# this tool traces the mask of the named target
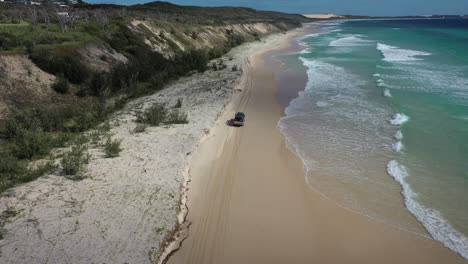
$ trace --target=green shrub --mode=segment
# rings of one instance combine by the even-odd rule
[[[31,181],[36,179],[48,172],[49,172],[55,167],[52,163],[48,163],[38,166],[33,169],[28,169],[25,162],[21,161],[14,157],[6,155],[0,157],[0,192],[1,192],[13,186],[18,183],[23,183]]]
[[[178,109],[172,110],[174,111],[169,111],[167,107],[163,104],[156,103],[149,108],[143,112],[137,112],[137,122],[140,123],[147,124],[153,126],[158,126],[162,124],[188,124],[187,114],[181,113]],[[182,103],[180,100],[180,107]]]
[[[61,148],[67,146],[67,144],[71,141],[76,138],[76,135],[74,133],[62,132],[61,133],[57,133],[53,138],[53,142],[52,147],[55,148]]]
[[[232,66],[232,71],[238,71],[238,69],[237,65],[233,65],[235,66]]]
[[[82,132],[91,129],[95,127],[105,119],[109,112],[106,106],[105,100],[99,100],[99,98],[89,97],[76,103],[70,105],[60,110],[62,114],[64,123],[64,130],[68,131],[77,132]]]
[[[141,112],[137,113],[137,122],[140,123],[144,123],[153,126],[158,126],[163,123],[164,123],[168,115],[168,111],[165,105],[156,103],[149,108],[143,112]]]
[[[256,41],[260,41],[260,39],[261,41],[260,36],[258,32],[254,32],[253,35]]]
[[[205,71],[207,68],[207,64],[209,60],[209,56],[207,52],[204,50],[197,49],[199,50],[192,50],[188,52],[189,53],[184,56],[187,57],[185,61],[188,62],[190,69],[188,70],[193,70],[193,69],[197,70],[201,72]]]
[[[69,87],[69,85],[68,80],[61,76],[62,77],[58,77],[56,81],[52,86],[53,90],[54,90],[59,93],[64,94],[68,93]]]
[[[90,81],[89,86],[90,94],[94,96],[107,96],[109,95],[112,83],[111,79],[111,75],[107,73],[94,73],[91,78]]]
[[[16,135],[12,138],[13,146],[13,151],[19,159],[32,159],[33,157],[47,154],[52,147],[53,139],[49,133],[43,132],[41,128],[39,126],[28,129],[21,127],[17,130]]]
[[[4,156],[0,157],[0,175],[11,175],[23,173],[26,171],[26,167],[25,167],[23,162],[22,162],[16,158],[11,156]]]
[[[169,114],[165,123],[168,124],[188,124],[187,114],[183,113],[181,113],[177,110],[174,110]]]
[[[86,164],[89,164],[90,156],[88,152],[88,147],[80,142],[77,141],[71,148],[71,151],[65,153],[60,163],[66,175],[78,175]]]
[[[16,217],[19,213],[13,206],[7,205],[7,207],[0,215],[0,239],[1,241],[4,237],[3,233],[5,232],[5,225],[12,220],[10,219]]]
[[[102,31],[102,27],[96,23],[93,23],[89,22],[91,23],[86,23],[83,27],[83,31],[89,34],[94,36],[98,36],[100,35]]]
[[[70,55],[58,55],[50,51],[43,49],[36,49],[30,55],[32,60],[38,67],[47,72],[57,75],[62,75],[72,83],[80,84],[87,80],[90,75],[90,71],[85,64],[80,61],[76,56]]]
[[[182,99],[178,98],[180,99],[177,99],[176,106],[175,104],[174,108],[181,108],[182,106]]]
[[[222,57],[225,53],[227,53],[228,48],[220,47],[216,47],[212,49],[208,52],[208,55],[210,60]]]
[[[121,140],[112,140],[110,136],[107,139],[107,140],[104,145],[104,150],[107,158],[111,158],[118,157],[120,152],[122,151],[121,147]]]
[[[10,115],[6,123],[6,136],[10,138],[14,137],[17,133],[17,130],[22,127],[29,130],[35,127],[41,127],[45,131],[56,131],[62,129],[63,114],[60,110],[52,108],[38,106],[36,107],[22,110],[18,110],[11,114]]]
[[[100,144],[101,138],[103,136],[101,132],[98,130],[94,130],[92,131],[88,134],[90,138],[91,144],[96,145]]]
[[[56,167],[52,162],[48,162],[46,163],[38,166],[34,169],[28,169],[26,173],[22,174],[16,181],[15,183],[24,183],[33,181],[47,173],[51,172]]]
[[[230,33],[232,34],[228,34],[228,39],[225,44],[225,46],[230,47],[236,47],[240,45],[245,42],[245,38],[242,35],[238,34]]]
[[[0,32],[0,50],[8,50],[13,49],[21,45],[22,45],[22,43],[21,39],[17,36],[7,32]]]
[[[139,123],[139,125],[138,123],[133,131],[135,133],[141,133],[145,132],[148,126],[145,124],[143,124]]]
[[[159,73],[157,74],[155,74],[149,81],[151,85],[153,91],[157,91],[163,88],[165,83],[166,83],[168,78],[167,75],[168,74]]]

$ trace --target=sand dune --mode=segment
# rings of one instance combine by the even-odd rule
[[[303,15],[309,18],[324,19],[339,18],[343,18],[344,16],[339,15],[335,14],[305,14]]]

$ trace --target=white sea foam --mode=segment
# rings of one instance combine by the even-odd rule
[[[318,36],[329,32],[321,32],[319,33],[314,33],[305,35],[300,38],[300,39],[304,39]]]
[[[320,101],[315,104],[319,107],[324,107],[328,106],[328,103]]]
[[[377,85],[379,87],[385,87],[385,83],[381,82],[378,82]]]
[[[392,145],[392,149],[396,152],[400,152],[402,150],[403,146],[402,142],[400,141],[397,142]]]
[[[378,73],[373,74],[374,77],[378,77],[382,76]]]
[[[393,116],[393,117],[390,121],[391,124],[396,125],[401,125],[409,121],[409,117],[404,114],[398,113]]]
[[[308,44],[302,41],[298,41],[299,46],[306,47],[308,47]]]
[[[324,31],[309,34],[295,38],[296,41],[299,41],[299,44],[303,44],[303,45],[307,46],[309,45],[301,41],[303,40],[328,34],[339,31],[341,30],[337,29],[330,30],[324,29],[326,30],[322,30]]]
[[[423,59],[416,57],[419,56],[428,56],[432,54],[430,53],[420,51],[401,49],[397,47],[392,46],[383,44],[378,42],[377,46],[377,50],[381,51],[384,56],[383,60],[391,62],[399,62],[416,61],[421,60]]]
[[[396,138],[394,139],[401,140],[403,139],[403,134],[401,130],[397,131],[394,137]]]
[[[408,175],[406,168],[393,159],[387,166],[387,173],[391,176],[402,186],[402,192],[405,204],[407,208],[424,226],[434,239],[441,241],[446,246],[459,254],[468,260],[468,238],[456,230],[445,220],[440,212],[434,209],[428,208],[420,204],[417,200],[417,194],[412,190],[410,185],[404,180]]]
[[[383,95],[386,97],[392,97],[392,96],[389,90],[387,89],[385,89]]]
[[[307,48],[303,50],[299,53],[301,54],[311,53],[309,52],[311,52],[310,48]]]
[[[330,42],[329,46],[333,47],[337,47],[356,46],[369,45],[371,42],[367,40],[362,39],[360,35],[348,35],[345,37],[334,40]]]
[[[385,82],[381,79],[378,79],[377,82],[379,83],[383,83]]]

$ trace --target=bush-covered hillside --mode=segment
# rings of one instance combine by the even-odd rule
[[[157,91],[170,81],[197,71],[205,71],[210,60],[217,58],[246,41],[258,40],[263,35],[290,29],[308,20],[302,16],[258,11],[252,9],[227,7],[217,8],[183,7],[161,2],[128,7],[112,5],[95,5],[81,4],[62,9],[54,5],[33,6],[0,3],[0,86],[0,108],[4,109],[2,135],[0,150],[0,192],[18,183],[33,180],[53,167],[49,164],[32,168],[28,166],[30,161],[45,158],[52,149],[66,146],[80,133],[93,128],[107,119],[108,115],[123,107],[128,100]]]

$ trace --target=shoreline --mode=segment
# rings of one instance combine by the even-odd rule
[[[300,93],[304,91],[309,81],[309,77],[307,73],[309,69],[302,63],[300,63],[301,67],[300,73],[296,70],[292,70],[287,67],[283,67],[284,61],[278,58],[287,55],[300,53],[303,49],[309,49],[299,43],[304,37],[298,37],[291,41],[293,45],[282,50],[277,50],[265,53],[263,57],[275,75],[278,88],[277,97],[278,103],[282,106],[283,113],[289,105],[290,102],[298,97]],[[281,119],[288,116],[284,113],[278,122],[278,128],[284,136],[286,146],[292,153],[300,158],[305,167],[305,181],[310,188],[319,193],[325,198],[335,203],[342,208],[349,211],[371,219],[378,222],[392,227],[401,231],[405,232],[428,239],[433,239],[431,235],[421,222],[411,212],[404,204],[403,198],[399,192],[395,194],[403,206],[401,210],[417,223],[418,231],[408,229],[388,222],[376,216],[357,211],[339,203],[338,200],[322,192],[316,188],[308,180],[307,174],[313,172],[307,171],[306,162],[302,157],[294,144],[290,142],[285,133],[281,129],[280,125]],[[400,183],[394,180],[394,176],[390,176],[385,169],[385,175],[392,178],[392,182],[401,187]]]
[[[393,219],[387,215],[381,215],[373,211],[368,212],[359,210],[341,203],[341,201],[335,196],[326,192],[322,192],[318,185],[314,184],[312,179],[317,173],[307,171],[306,180],[309,186],[344,209],[348,210],[399,230],[408,233],[428,239],[438,241],[455,253],[468,260],[466,256],[466,250],[464,250],[464,234],[454,228],[451,224],[447,223],[445,218],[441,218],[438,211],[433,212],[430,207],[426,207],[418,202],[413,195],[408,183],[403,179],[407,173],[404,167],[396,162],[396,156],[392,159],[389,159],[382,170],[386,177],[398,185],[398,191],[392,192],[394,196],[402,206],[397,210],[384,210],[381,212],[398,212],[398,217]],[[303,160],[304,164],[308,163],[304,156],[293,142],[288,142],[287,129],[283,134],[285,135],[288,148]],[[290,88],[278,83],[279,90]],[[283,126],[283,124],[278,127],[282,132]],[[307,59],[300,58],[305,64]],[[306,71],[310,70],[307,66]],[[402,132],[400,130],[397,134]],[[438,221],[433,219],[440,219]],[[453,235],[446,235],[448,233]]]
[[[198,150],[198,149],[203,142],[211,137],[216,125],[206,131],[205,135],[198,141],[195,154],[190,155],[188,164],[185,170],[184,179],[181,195],[180,210],[178,216],[178,220],[177,227],[172,236],[164,246],[160,256],[156,259],[155,263],[160,264],[168,263],[172,255],[176,254],[181,247],[183,242],[188,238],[191,222],[187,221],[187,217],[189,212],[189,205],[188,207],[190,184],[192,178],[190,175],[190,170],[192,162],[191,160]],[[219,113],[214,123],[216,124],[225,122],[221,119],[237,101],[240,100],[239,95],[234,95],[230,100],[226,102],[223,108]],[[275,42],[279,38],[288,38],[298,34],[297,30],[304,30],[304,28],[302,27],[284,34],[287,36],[281,36],[280,33],[274,34],[267,37],[266,40],[261,40],[267,45],[260,45],[265,46],[271,45],[271,42]],[[234,89],[241,92],[246,83],[245,74],[242,74],[238,84]],[[252,55],[248,53],[243,64],[249,64],[249,57]],[[243,45],[236,49],[244,49]],[[293,44],[293,39],[289,41]],[[241,71],[244,69],[241,65]],[[310,24],[316,24],[315,22]],[[245,51],[241,52],[245,54]],[[252,54],[256,53],[252,51]]]
[[[462,258],[436,241],[419,238],[343,208],[312,189],[305,181],[302,161],[287,148],[284,137],[276,128],[276,123],[282,116],[281,106],[276,97],[278,88],[271,71],[266,64],[265,53],[271,50],[266,49],[250,56],[249,69],[244,72],[246,90],[240,99],[234,100],[223,115],[227,119],[234,109],[246,110],[253,109],[263,113],[258,114],[254,111],[248,111],[246,127],[235,131],[218,122],[213,130],[213,135],[200,144],[190,168],[193,173],[188,203],[189,209],[188,219],[192,224],[188,237],[180,249],[169,259],[168,263],[283,263],[287,260],[291,263],[303,263],[307,261],[316,260],[322,263],[416,263],[464,263]],[[268,152],[260,153],[283,165],[274,167],[293,178],[288,178],[269,170],[274,177],[275,183],[263,182],[255,178],[269,179],[262,175],[267,169],[261,165],[264,158],[259,156],[258,149],[252,150],[254,145],[269,147],[255,141],[264,140],[277,147],[272,155]],[[285,200],[295,200],[300,206],[294,203],[280,201],[284,208],[294,216],[302,215],[301,221],[274,212],[276,196],[283,191],[282,186],[295,185],[294,192],[286,192]],[[261,118],[255,118],[257,115],[274,122],[274,131],[266,129]],[[276,51],[289,45],[292,41],[289,37],[276,47]],[[256,78],[261,80],[262,85],[271,87],[254,86],[262,92],[251,89]],[[262,131],[271,131],[272,136],[262,133],[260,137],[249,126]],[[263,204],[258,209],[261,213],[249,208],[248,204]],[[274,224],[274,216],[290,220]],[[282,232],[286,225],[296,236]],[[274,188],[277,192],[259,189],[260,186]],[[246,160],[242,155],[248,155],[257,162]],[[307,221],[318,224],[318,227],[306,225]],[[282,235],[266,232],[268,230],[274,230]],[[267,255],[265,248],[274,249]],[[287,244],[279,243],[277,239],[284,240]],[[247,152],[249,150],[257,154],[253,156]],[[395,251],[405,254],[394,255]],[[344,232],[336,232],[336,227]],[[304,228],[298,230],[297,224]],[[264,108],[270,109],[266,114]],[[253,219],[246,221],[244,217]],[[263,123],[258,125],[251,122]]]

